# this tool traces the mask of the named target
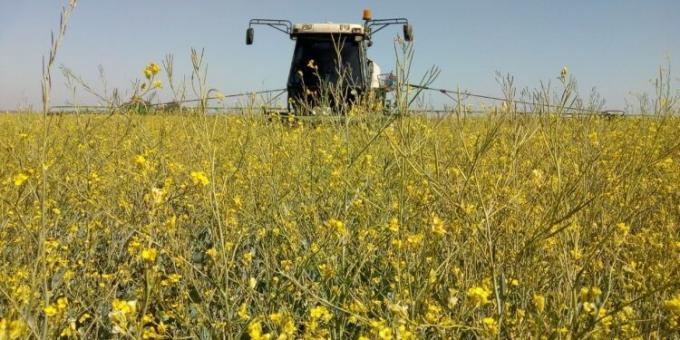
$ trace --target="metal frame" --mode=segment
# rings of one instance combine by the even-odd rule
[[[405,25],[410,24],[406,18],[393,18],[391,19],[377,19],[367,20],[365,25],[367,29],[367,33],[369,37],[374,33],[376,33],[390,25],[404,24]],[[373,27],[378,27],[374,31]]]
[[[291,21],[287,20],[263,19],[251,19],[249,22],[249,28],[252,28],[253,25],[262,25],[271,27],[277,30],[286,34],[291,35],[292,31],[292,27],[293,25]]]
[[[366,20],[365,24],[366,34],[369,41],[373,34],[378,32],[388,26],[401,24],[404,25],[408,25],[409,23],[408,19],[404,18],[393,18],[389,19],[376,19]],[[292,37],[292,30],[293,26],[292,22],[288,20],[270,19],[250,19],[248,28],[251,28],[255,25],[259,25],[268,26]]]

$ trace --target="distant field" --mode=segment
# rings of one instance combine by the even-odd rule
[[[89,338],[118,336],[156,338],[209,337],[292,338],[445,338],[478,337],[529,338],[540,334],[552,338],[672,338],[680,328],[680,118],[579,118],[494,116],[470,118],[371,120],[353,117],[348,123],[284,124],[249,117],[127,116],[38,116],[14,114],[0,116],[0,339],[45,335]]]

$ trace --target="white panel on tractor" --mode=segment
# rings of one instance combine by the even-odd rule
[[[364,26],[360,24],[353,24],[331,23],[308,23],[306,24],[297,24],[293,25],[292,33],[294,34],[345,34],[364,35]]]

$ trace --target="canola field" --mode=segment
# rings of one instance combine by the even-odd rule
[[[680,119],[676,117],[619,118],[494,115],[438,118],[410,117],[374,119],[353,117],[343,122],[283,123],[254,116],[69,115],[44,117],[30,114],[0,115],[0,339],[49,338],[90,339],[94,338],[199,339],[225,338],[278,339],[547,338],[552,339],[677,338],[680,330]]]

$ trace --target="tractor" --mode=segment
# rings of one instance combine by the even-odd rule
[[[269,26],[286,34],[296,42],[291,64],[286,88],[288,97],[287,113],[293,112],[298,115],[313,115],[326,113],[335,114],[343,114],[354,105],[369,97],[375,98],[384,105],[386,93],[394,87],[394,77],[381,75],[379,66],[367,56],[367,49],[372,46],[372,35],[391,25],[403,25],[403,39],[409,42],[413,40],[413,29],[406,18],[381,19],[373,19],[369,9],[363,11],[363,24],[331,23],[308,23],[294,24],[289,20],[251,19],[246,34],[246,44],[251,45],[254,40],[254,26],[259,25]]]

